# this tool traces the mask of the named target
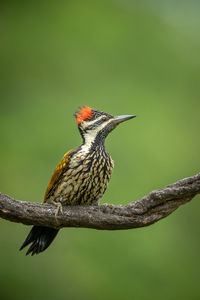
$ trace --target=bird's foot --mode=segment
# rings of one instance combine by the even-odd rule
[[[52,201],[52,205],[53,203],[56,207],[57,206],[55,214],[56,219],[60,211],[62,214],[63,211],[62,206],[63,205],[59,202]]]

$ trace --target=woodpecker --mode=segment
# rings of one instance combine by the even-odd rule
[[[97,110],[92,109],[86,106],[81,106],[79,110],[74,114],[82,140],[83,140],[82,145],[67,152],[57,166],[53,173],[45,193],[43,203],[52,203],[57,206],[56,215],[62,212],[62,205],[98,205],[98,203],[102,197],[106,189],[111,176],[114,165],[114,163],[111,157],[107,152],[104,145],[105,139],[110,132],[117,127],[118,124],[135,117],[135,115],[126,115],[116,116]],[[38,254],[48,248],[56,236],[59,230],[54,228],[38,226],[33,226],[26,239],[20,249],[21,250],[28,245],[31,244],[25,255],[32,254],[30,255]]]

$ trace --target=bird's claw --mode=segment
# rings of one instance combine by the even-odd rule
[[[52,201],[52,205],[53,204],[57,207],[56,210],[55,215],[56,219],[60,211],[62,214],[63,212],[62,204],[59,202]]]

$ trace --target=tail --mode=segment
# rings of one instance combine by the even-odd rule
[[[31,244],[31,245],[26,253],[26,255],[30,254],[31,252],[32,257],[34,254],[38,254],[48,248],[56,236],[59,230],[53,228],[38,226],[33,226],[31,230],[23,244],[20,249],[20,251],[29,244]]]

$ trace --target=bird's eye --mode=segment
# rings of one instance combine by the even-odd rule
[[[108,120],[106,119],[108,118],[104,117],[102,118],[102,122],[104,122]]]

